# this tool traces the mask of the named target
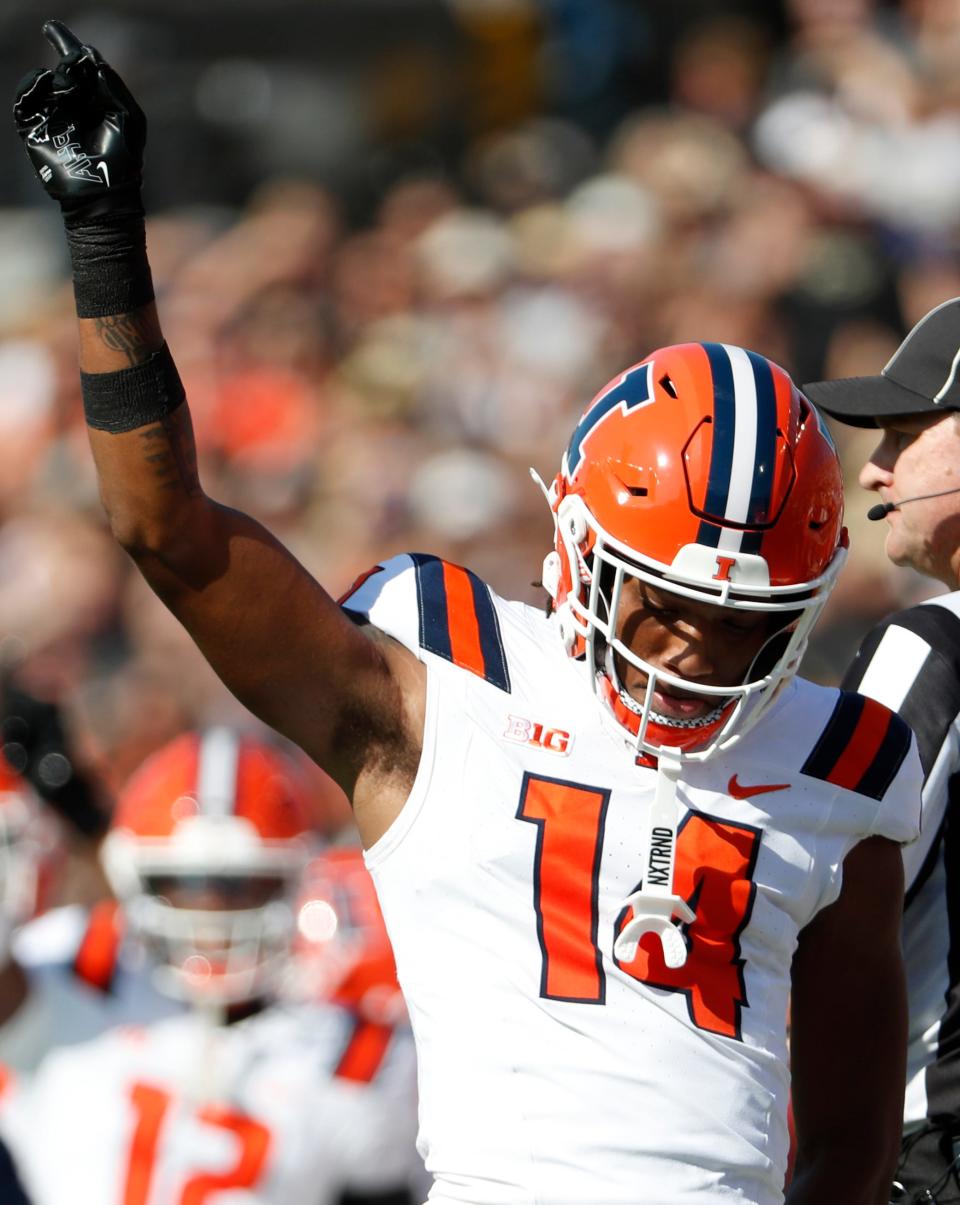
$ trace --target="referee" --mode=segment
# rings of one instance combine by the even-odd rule
[[[960,571],[960,297],[937,306],[917,324],[879,375],[807,384],[803,391],[827,413],[848,425],[880,428],[879,443],[860,473],[860,484],[880,497],[867,517],[887,523],[885,551],[890,560],[944,583],[950,592],[890,616],[869,632],[841,685],[877,699],[898,712],[916,732],[924,773],[921,840],[904,850],[906,888],[903,933],[910,1017],[903,1141],[892,1202],[960,1204]]]

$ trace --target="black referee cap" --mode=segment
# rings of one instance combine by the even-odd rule
[[[879,375],[845,378],[805,384],[802,391],[826,413],[847,424],[860,427],[879,427],[878,419],[898,415],[960,410],[960,298],[953,298],[937,306],[922,318],[910,332]]]

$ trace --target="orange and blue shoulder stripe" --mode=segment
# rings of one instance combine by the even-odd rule
[[[508,694],[511,688],[504,646],[494,603],[488,586],[470,571],[428,554],[411,554],[415,566],[419,622],[419,639],[421,647],[479,676]]]
[[[833,711],[816,744],[801,768],[802,773],[859,793],[876,800],[881,800],[895,777],[910,747],[912,732],[903,719],[881,703],[857,693],[842,691]]]

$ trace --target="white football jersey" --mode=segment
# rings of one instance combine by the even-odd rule
[[[787,1158],[789,1073],[785,1033],[792,958],[800,930],[840,893],[843,858],[859,840],[876,833],[903,843],[916,838],[921,770],[909,728],[879,703],[798,680],[787,684],[765,718],[727,753],[684,769],[678,784],[675,888],[696,914],[683,928],[686,962],[669,968],[656,936],[645,937],[629,962],[614,955],[614,939],[632,914],[625,902],[645,877],[640,850],[658,778],[610,728],[580,667],[566,657],[554,622],[534,607],[503,601],[471,573],[433,557],[397,556],[362,579],[344,605],[414,650],[428,668],[424,747],[417,779],[400,816],[366,855],[379,894],[416,1036],[420,1062],[421,1151],[436,1181],[431,1203],[483,1205],[661,1205],[781,1202]]]
[[[8,1022],[0,1027],[0,1064],[17,1071],[30,1071],[54,1048],[88,1041],[118,1024],[143,1023],[182,1012],[183,1005],[164,996],[155,988],[139,947],[124,942],[117,905],[107,901],[90,909],[74,906],[55,909],[20,928],[13,938],[13,952],[26,974],[30,992],[26,1001]]]
[[[13,1080],[0,1099],[0,1134],[9,1145],[32,1205],[333,1205],[343,1191],[368,1192],[409,1183],[418,1162],[414,1145],[416,1129],[415,1061],[410,1033],[383,1030],[336,1007],[273,1007],[240,1022],[222,1027],[192,1012],[145,1027],[124,1027],[85,1044],[52,1053],[33,1077]]]

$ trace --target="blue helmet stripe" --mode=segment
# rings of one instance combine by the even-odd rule
[[[702,520],[697,541],[711,547],[727,547],[735,531],[738,551],[759,554],[764,531],[748,529],[766,526],[771,519],[777,440],[777,409],[773,370],[767,359],[755,353],[712,343],[702,345],[710,361],[714,398],[714,409],[710,466],[704,508],[715,521]]]
[[[749,350],[747,354],[753,373],[756,408],[756,442],[749,502],[745,521],[750,525],[763,526],[771,520],[774,478],[776,465],[777,421],[775,384],[771,365],[765,358]],[[744,532],[741,547],[743,552],[760,554],[763,535],[763,531]]]
[[[777,421],[775,387],[771,365],[766,359],[753,352],[746,352],[753,367],[756,386],[757,418],[757,441],[753,480],[747,522],[751,524],[763,524],[770,521],[777,440]]]
[[[707,514],[720,517],[726,513],[731,481],[736,423],[736,409],[732,369],[726,349],[720,344],[704,342],[703,346],[710,363],[714,400],[711,460],[704,508]],[[703,520],[700,525],[697,542],[714,548],[718,545],[721,529],[717,524]]]

